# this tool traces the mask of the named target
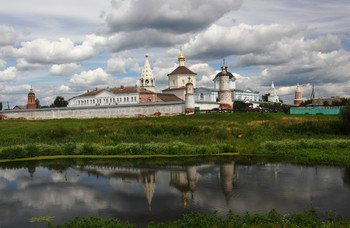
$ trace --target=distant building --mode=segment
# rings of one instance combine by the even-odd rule
[[[179,58],[178,56],[179,65],[176,69],[166,76],[168,76],[168,88],[161,91],[164,93],[173,94],[180,98],[180,99],[185,100],[186,89],[186,85],[188,82],[192,83],[194,88],[196,88],[196,73],[193,72],[186,67],[185,66],[185,58],[181,52]]]
[[[227,71],[227,67],[225,66],[226,67],[225,71],[229,77],[228,84],[227,82],[229,90],[231,91],[232,95],[232,100],[235,101],[242,101],[251,103],[255,103],[259,102],[259,91],[255,91],[251,89],[242,90],[240,89],[236,89],[236,77],[231,72]],[[195,101],[198,102],[219,102],[220,79],[222,75],[222,71],[218,72],[220,73],[217,73],[213,80],[214,84],[214,88],[200,87],[195,90]]]
[[[111,105],[126,104],[149,103],[154,103],[158,102],[157,98],[157,94],[148,90],[135,86],[126,87],[122,86],[118,88],[96,89],[92,91],[88,91],[85,93],[70,99],[67,107],[75,107],[94,106]]]
[[[303,102],[302,97],[302,93],[300,89],[299,83],[297,83],[297,88],[296,86],[295,94],[294,105],[301,106],[299,105]]]
[[[12,109],[19,110],[32,109],[36,109],[37,107],[37,106],[35,102],[35,93],[34,93],[31,85],[30,92],[28,94],[28,101],[27,105],[17,105]]]
[[[270,95],[268,97],[268,101],[274,103],[279,103],[280,101],[279,95],[278,97],[273,81],[271,87],[269,91]]]
[[[143,70],[142,71],[141,77],[140,80],[140,84],[141,88],[154,92],[155,92],[155,79],[152,72],[151,67],[148,60],[148,54],[146,54],[146,58]]]

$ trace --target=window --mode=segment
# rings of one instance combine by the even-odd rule
[[[200,93],[200,100],[203,100],[204,98],[204,94],[202,93]]]

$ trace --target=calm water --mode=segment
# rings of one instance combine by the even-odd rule
[[[0,168],[0,227],[34,227],[40,224],[28,222],[31,217],[46,216],[55,216],[54,224],[64,223],[74,216],[90,216],[95,215],[105,218],[117,218],[141,225],[154,221],[158,222],[179,219],[183,213],[196,212],[211,213],[216,209],[220,215],[226,215],[229,210],[242,215],[247,210],[253,213],[264,213],[274,208],[283,213],[289,213],[295,211],[301,211],[312,202],[322,214],[330,209],[335,210],[341,215],[350,218],[350,168],[328,167],[310,167],[286,164],[244,164],[231,161],[220,165],[213,163],[189,166],[172,166],[160,168],[137,168],[130,166],[106,165],[74,165],[57,169],[43,166],[20,168]]]

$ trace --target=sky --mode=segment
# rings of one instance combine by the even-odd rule
[[[350,2],[346,0],[294,0],[222,0],[218,1],[206,0],[180,0],[176,1],[164,0],[63,0],[59,1],[47,0],[14,0],[1,3],[0,14],[0,101],[12,108],[16,105],[23,105],[27,103],[27,95],[31,86],[42,105],[51,105],[57,96],[63,96],[66,100],[95,88],[134,86],[140,77],[147,52],[156,82],[156,92],[167,88],[167,75],[178,66],[178,57],[181,49],[186,59],[185,65],[197,74],[197,87],[213,87],[213,78],[220,69],[224,58],[229,71],[237,75],[237,89],[252,89],[260,92],[260,96],[267,93],[273,80],[278,94],[285,103],[292,103],[297,82],[300,84],[304,99],[310,97],[312,85],[315,86],[316,97],[350,97]]]

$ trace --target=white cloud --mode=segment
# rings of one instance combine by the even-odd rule
[[[69,86],[72,87],[81,88],[86,89],[86,88],[98,86],[99,87],[107,87],[107,86],[115,84],[115,80],[113,79],[109,73],[105,72],[102,68],[99,68],[94,70],[84,71],[79,74],[74,74],[76,75],[72,76],[68,83]]]
[[[75,71],[76,70],[81,67],[75,63],[70,63],[68,64],[55,64],[51,66],[50,71],[49,71],[51,75],[62,76],[67,76],[72,75]]]
[[[59,38],[58,40],[52,41],[43,38],[30,41],[22,42],[20,48],[10,48],[4,49],[4,55],[9,58],[15,58],[23,61],[29,64],[38,64],[42,65],[49,64],[65,64],[80,61],[86,60],[96,56],[103,48],[105,38],[94,35],[88,35],[83,43],[79,45],[75,45],[70,39],[64,38]]]
[[[16,81],[17,73],[17,69],[14,67],[9,67],[3,71],[0,71],[0,82],[14,82]]]
[[[6,64],[6,61],[0,59],[0,69],[5,68]]]
[[[105,70],[109,73],[117,74],[126,73],[126,68],[135,64],[136,62],[136,60],[131,58],[127,58],[118,55],[113,57],[107,61],[107,70]]]
[[[0,47],[3,46],[11,46],[15,44],[16,43],[17,35],[13,27],[6,26],[4,25],[0,25]]]
[[[221,59],[227,56],[234,55],[242,55],[252,53],[262,53],[271,50],[273,44],[277,42],[283,42],[289,39],[294,39],[307,31],[305,26],[294,25],[286,26],[278,24],[266,25],[258,25],[254,26],[243,24],[236,26],[229,27],[219,26],[214,24],[207,29],[201,32],[184,45],[183,49],[186,50],[187,55],[189,58],[196,59],[210,60]]]

